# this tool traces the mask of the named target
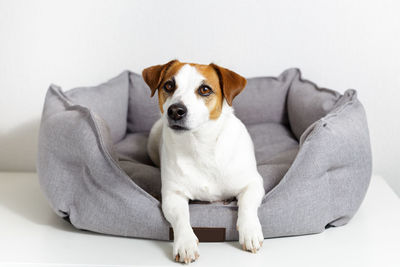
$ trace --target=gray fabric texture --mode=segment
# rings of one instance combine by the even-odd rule
[[[169,240],[169,225],[163,216],[160,206],[160,170],[153,165],[146,152],[147,135],[152,125],[160,116],[156,98],[150,98],[150,91],[140,75],[127,71],[99,86],[78,88],[64,92],[57,85],[51,85],[46,96],[41,122],[37,168],[41,186],[51,206],[58,215],[69,220],[76,228],[114,235]],[[332,90],[320,88],[313,83],[302,79],[299,69],[289,69],[277,77],[262,77],[248,79],[247,89],[234,100],[235,113],[245,123],[254,142],[258,169],[263,178],[266,192],[258,212],[265,237],[290,236],[322,232],[327,226],[339,226],[347,223],[356,212],[364,197],[369,184],[371,173],[371,153],[367,123],[364,110],[354,90],[348,90],[342,95]],[[226,227],[226,240],[238,240],[236,228],[237,210],[236,201],[226,205],[222,203],[200,204],[190,204],[190,219],[193,227]]]

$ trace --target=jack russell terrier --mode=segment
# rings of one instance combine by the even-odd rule
[[[144,80],[150,88],[152,97],[158,89],[159,106],[162,116],[153,126],[150,133],[147,147],[148,153],[153,162],[161,168],[162,190],[162,208],[165,218],[170,222],[174,233],[173,256],[176,261],[190,263],[199,257],[198,240],[190,224],[188,200],[211,201],[222,201],[233,197],[237,198],[238,210],[237,229],[239,233],[239,242],[244,249],[254,253],[262,246],[263,234],[257,211],[264,195],[263,180],[257,169],[253,143],[245,125],[233,114],[232,101],[245,87],[247,80],[234,72],[214,64],[205,65],[181,62],[174,60],[162,65],[157,65],[144,69],[142,73]]]

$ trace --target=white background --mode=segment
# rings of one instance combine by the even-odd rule
[[[348,88],[356,88],[367,112],[373,151],[374,173],[383,175],[395,191],[400,195],[400,78],[400,1],[393,0],[335,1],[290,1],[286,0],[272,1],[122,1],[0,1],[0,171],[30,171],[35,169],[37,139],[41,112],[46,90],[50,83],[55,83],[67,89],[77,86],[98,84],[127,69],[139,72],[145,67],[177,58],[181,60],[202,63],[213,62],[232,69],[247,77],[269,75],[277,75],[287,67],[300,67],[304,77],[326,87],[342,92]]]

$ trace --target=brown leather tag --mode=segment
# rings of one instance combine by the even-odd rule
[[[225,228],[218,228],[198,227],[194,227],[192,228],[199,241],[202,242],[221,242],[225,241]],[[169,239],[172,241],[174,238],[173,230],[170,226],[169,231]]]

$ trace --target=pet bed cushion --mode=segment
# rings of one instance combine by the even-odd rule
[[[163,216],[160,206],[160,169],[154,166],[146,152],[147,135],[152,125],[160,116],[156,97],[150,99],[150,91],[140,75],[127,71],[99,86],[78,88],[64,92],[57,85],[51,85],[46,95],[39,135],[39,149],[37,166],[41,186],[54,211],[80,229],[115,235],[166,240],[170,239],[170,226]],[[254,142],[258,169],[263,178],[266,194],[258,211],[264,237],[290,236],[323,232],[326,227],[346,224],[355,213],[364,197],[370,180],[371,170],[371,156],[369,136],[364,110],[354,90],[348,90],[342,95],[334,91],[320,88],[308,81],[302,79],[298,69],[289,69],[277,77],[248,78],[247,88],[234,100],[235,113],[245,123]],[[203,204],[194,202],[190,204],[190,218],[192,227],[223,228],[225,240],[238,240],[236,228],[237,210],[236,202]]]

